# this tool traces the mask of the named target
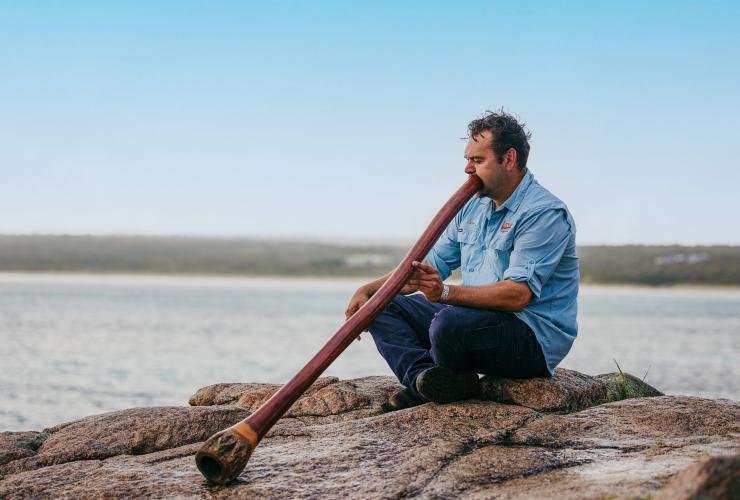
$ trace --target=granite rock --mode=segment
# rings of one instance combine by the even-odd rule
[[[482,381],[483,398],[488,400],[519,405],[546,412],[572,412],[608,402],[635,397],[646,397],[663,395],[659,391],[632,375],[619,373],[605,374],[594,377],[571,370],[556,368],[553,378],[512,379],[484,377]]]
[[[510,379],[484,377],[481,382],[483,400],[519,405],[545,412],[572,412],[608,402],[636,397],[660,396],[662,393],[632,375],[619,373],[598,375],[594,377],[574,371],[558,368],[552,378]],[[286,415],[287,417],[336,415],[351,411],[372,410],[380,414],[383,404],[391,394],[402,387],[392,377],[376,377],[340,381],[335,377],[320,378],[313,385],[293,406]],[[190,399],[190,405],[235,405],[254,411],[281,387],[271,384],[238,384],[217,384],[200,389]]]
[[[0,433],[0,466],[9,462],[19,459],[35,455],[36,451],[48,436],[48,435],[38,432],[30,431],[28,432],[6,432]]]
[[[654,500],[661,500],[718,499],[724,498],[731,499],[740,499],[740,455],[710,458],[700,463],[691,465],[675,476],[666,487],[662,489],[655,495]]]
[[[32,439],[39,443],[34,449],[0,466],[0,476],[68,462],[91,460],[100,460],[119,455],[142,455],[204,440],[214,433],[246,417],[249,413],[240,407],[161,407],[135,408],[87,417],[77,421],[56,426],[35,434]],[[21,434],[17,433],[0,433],[0,444],[5,444],[5,434]],[[0,455],[6,455],[6,449],[1,449]]]
[[[640,397],[605,403],[611,393],[617,397],[635,394],[621,390],[610,392],[608,377],[588,377],[560,370],[555,378],[490,386],[487,398],[509,399],[509,403],[471,400],[446,405],[428,404],[386,414],[381,405],[400,386],[387,376],[351,380],[321,379],[265,437],[238,480],[230,486],[209,485],[195,467],[194,456],[203,438],[243,418],[277,388],[258,384],[220,384],[199,390],[190,401],[201,406],[162,408],[140,408],[91,417],[43,431],[43,443],[36,433],[0,433],[0,456],[12,457],[0,468],[0,498],[128,498],[132,497],[169,498],[403,498],[540,498],[547,497],[588,498],[643,498],[663,493],[677,481],[712,483],[716,468],[680,473],[683,469],[707,458],[732,456],[740,452],[740,402],[680,396]],[[527,393],[531,391],[550,391],[549,396]]]
[[[286,417],[301,417],[338,415],[349,412],[366,411],[376,414],[383,411],[382,406],[394,392],[401,388],[397,381],[391,377],[374,376],[341,381],[335,377],[319,378],[286,413]],[[269,384],[216,384],[198,390],[190,399],[189,404],[202,406],[211,405],[235,405],[253,412],[282,386]]]

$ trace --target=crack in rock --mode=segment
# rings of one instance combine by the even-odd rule
[[[409,490],[404,490],[399,494],[399,498],[411,498],[423,492],[436,478],[442,471],[455,462],[476,451],[490,446],[494,446],[506,441],[518,430],[527,426],[533,420],[537,419],[538,415],[533,415],[526,418],[522,423],[515,427],[506,431],[503,435],[487,440],[475,438],[465,440],[461,445],[458,450],[440,460],[440,464],[422,485]]]

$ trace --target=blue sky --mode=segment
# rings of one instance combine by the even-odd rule
[[[577,222],[579,244],[626,243],[740,244],[740,112],[740,8],[737,3],[623,2],[608,5],[602,2],[480,2],[315,2],[18,2],[0,1],[0,233],[114,233],[283,236],[353,240],[414,240],[448,196],[464,181],[463,139],[469,119],[502,106],[524,118],[533,134],[530,167],[537,179],[568,204]]]

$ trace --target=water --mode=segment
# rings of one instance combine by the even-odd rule
[[[302,367],[343,322],[343,311],[352,292],[363,282],[356,280],[173,278],[29,275],[0,275],[0,431],[38,429],[87,415],[135,406],[186,404],[189,396],[200,387],[219,382],[285,382]],[[614,287],[583,287],[580,298],[580,334],[575,346],[561,366],[592,374],[615,371],[614,358],[623,369],[641,377],[649,367],[647,381],[667,393],[740,399],[740,290],[618,288]],[[367,334],[361,342],[354,342],[326,373],[344,378],[390,373]]]

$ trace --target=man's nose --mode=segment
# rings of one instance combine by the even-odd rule
[[[476,170],[474,166],[475,165],[469,164],[466,165],[465,169],[465,173],[471,175],[476,173]]]

